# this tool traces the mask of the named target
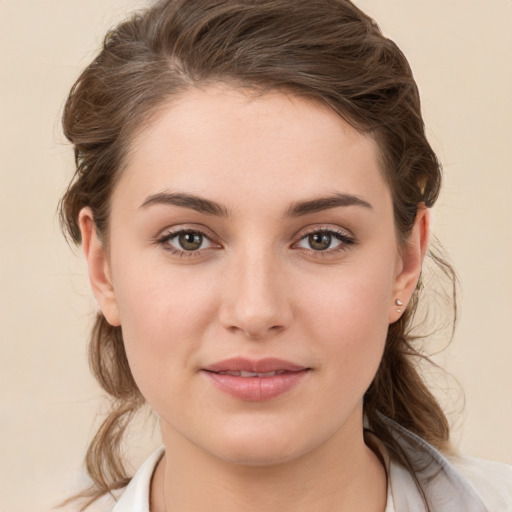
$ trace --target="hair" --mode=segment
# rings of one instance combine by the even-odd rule
[[[348,0],[165,0],[127,19],[106,35],[100,53],[82,73],[71,90],[63,111],[63,131],[74,147],[76,172],[60,203],[59,212],[64,234],[75,244],[82,242],[77,218],[82,207],[91,207],[98,236],[107,247],[110,200],[135,135],[150,122],[157,110],[191,88],[220,82],[257,91],[283,91],[329,106],[358,131],[374,137],[380,149],[384,174],[391,191],[398,244],[405,245],[420,205],[433,206],[441,188],[441,167],[425,135],[418,89],[405,56],[393,42],[384,36],[375,22]],[[444,413],[418,373],[418,358],[427,358],[417,347],[418,336],[413,334],[413,320],[422,288],[418,286],[403,316],[389,327],[384,354],[378,371],[363,400],[367,427],[382,441],[393,457],[414,472],[410,461],[393,438],[383,416],[392,419],[444,452],[450,451],[449,426]],[[99,313],[90,338],[89,359],[92,372],[111,399],[111,409],[89,446],[85,461],[93,486],[81,495],[89,498],[89,504],[102,495],[125,486],[129,481],[120,451],[127,424],[144,403],[129,368],[120,327],[112,327]],[[455,281],[453,270],[439,253],[430,253],[440,270]]]

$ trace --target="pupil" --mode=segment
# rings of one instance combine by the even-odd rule
[[[324,233],[317,233],[309,236],[309,241],[310,245],[313,249],[321,251],[326,249],[330,246],[332,238],[330,234]]]
[[[189,232],[190,233],[184,233],[179,236],[179,241],[182,248],[186,250],[191,251],[199,249],[201,245],[202,241],[202,235],[197,233],[193,233]]]

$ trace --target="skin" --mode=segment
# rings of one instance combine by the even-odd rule
[[[80,223],[92,288],[105,317],[113,325],[122,325],[128,360],[139,389],[159,417],[166,454],[154,475],[151,493],[151,511],[177,510],[250,511],[384,511],[386,501],[386,475],[380,461],[363,440],[362,399],[379,366],[389,324],[399,319],[395,298],[407,303],[415,289],[428,239],[428,210],[421,207],[407,245],[397,247],[390,192],[381,168],[377,144],[371,137],[360,134],[327,107],[279,92],[256,95],[220,85],[191,90],[164,107],[136,137],[125,168],[112,196],[109,236],[106,248],[97,239],[90,209],[81,210]],[[271,400],[251,403],[228,395],[216,388],[200,369],[236,355],[256,359],[274,356],[312,369],[295,388]],[[294,216],[287,215],[292,204],[335,195],[350,194],[371,205],[336,206]],[[185,193],[219,203],[226,215],[214,215],[176,204],[162,204],[154,197],[164,193]],[[205,234],[198,250],[179,253],[179,237],[168,234],[184,228]],[[312,244],[311,232],[334,232],[320,250]]]

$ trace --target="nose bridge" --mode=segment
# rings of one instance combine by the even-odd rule
[[[286,279],[283,269],[283,263],[278,254],[267,245],[259,244],[254,244],[241,250],[232,256],[227,272],[229,276],[222,307],[221,320],[225,327],[231,330],[240,331],[251,338],[260,338],[285,328],[289,322],[291,317],[290,303],[288,303],[285,283]]]

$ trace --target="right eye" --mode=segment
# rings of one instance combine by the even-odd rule
[[[158,239],[158,243],[162,244],[167,251],[184,256],[191,255],[204,250],[210,249],[216,246],[203,232],[197,230],[187,229],[180,229],[180,230],[169,232]]]

